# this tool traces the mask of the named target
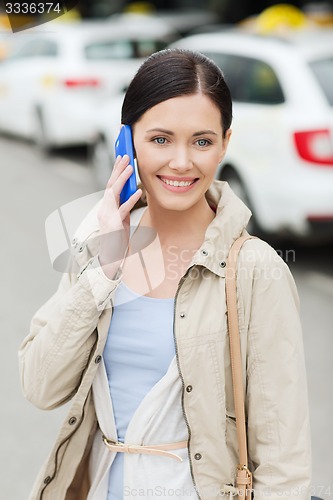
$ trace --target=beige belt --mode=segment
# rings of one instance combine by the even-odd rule
[[[159,445],[135,445],[112,441],[103,435],[103,441],[110,451],[116,452],[129,453],[136,453],[166,456],[171,457],[181,462],[184,460],[178,455],[169,451],[170,450],[174,450],[188,447],[187,446],[187,441],[182,441],[174,443],[167,443]]]

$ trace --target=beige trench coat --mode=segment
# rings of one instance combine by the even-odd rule
[[[287,266],[272,248],[257,238],[245,243],[240,253],[238,265],[238,300],[247,421],[249,461],[254,477],[254,498],[309,500],[311,457],[307,389],[302,338],[295,285]],[[38,407],[50,410],[71,399],[71,407],[53,448],[35,483],[30,500],[83,500],[89,487],[87,468],[91,444],[97,425],[91,394],[92,383],[102,354],[112,313],[112,297],[121,278],[108,280],[97,263],[98,243],[94,237],[99,229],[94,209],[81,225],[73,242],[73,251],[80,270],[78,274],[68,273],[63,276],[57,292],[33,317],[30,333],[22,343],[19,353],[21,381],[25,397]],[[175,300],[174,333],[178,366],[184,390],[182,401],[184,415],[189,431],[188,452],[192,476],[201,500],[215,500],[234,483],[237,460],[237,447],[225,302],[225,261],[233,241],[243,233],[251,213],[226,184],[215,180],[206,196],[217,208],[216,216],[207,229],[204,241],[179,285]]]

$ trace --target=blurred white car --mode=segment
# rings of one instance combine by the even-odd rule
[[[177,38],[174,32],[166,24],[152,19],[150,22],[141,23],[140,21],[128,23],[114,22],[87,22],[71,24],[52,22],[33,29],[11,35],[16,46],[11,55],[0,63],[0,130],[9,133],[35,140],[39,146],[45,150],[52,147],[61,147],[78,144],[90,143],[93,136],[93,120],[98,104],[111,96],[124,90],[144,58]]]
[[[233,131],[227,155],[217,172],[217,178],[228,180],[233,189],[249,206],[253,213],[252,232],[255,226],[268,233],[288,233],[302,237],[315,236],[333,240],[333,37],[319,33],[283,38],[254,36],[237,32],[227,32],[196,35],[179,40],[174,46],[200,51],[210,57],[222,68],[232,93],[234,105]],[[100,120],[100,130],[95,142],[93,160],[100,187],[109,175],[114,156],[113,146],[119,125],[121,99],[117,98],[108,104],[108,110]]]

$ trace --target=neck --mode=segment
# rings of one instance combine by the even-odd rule
[[[169,245],[176,245],[182,248],[193,246],[199,247],[203,241],[204,235],[208,226],[214,218],[215,214],[208,204],[206,198],[204,198],[194,206],[187,210],[181,211],[171,210],[165,209],[151,202],[148,197],[147,201],[148,207],[142,219],[142,225],[152,227],[157,231],[161,245],[165,247]]]

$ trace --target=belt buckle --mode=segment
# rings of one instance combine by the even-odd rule
[[[113,441],[108,438],[104,435],[103,434],[102,438],[105,445],[114,445],[119,446],[120,443],[117,441]]]
[[[111,446],[115,446],[122,449],[120,450],[127,453],[136,453],[137,446],[123,443],[123,442],[111,440],[104,435],[103,436],[103,441],[105,445],[111,447]]]

